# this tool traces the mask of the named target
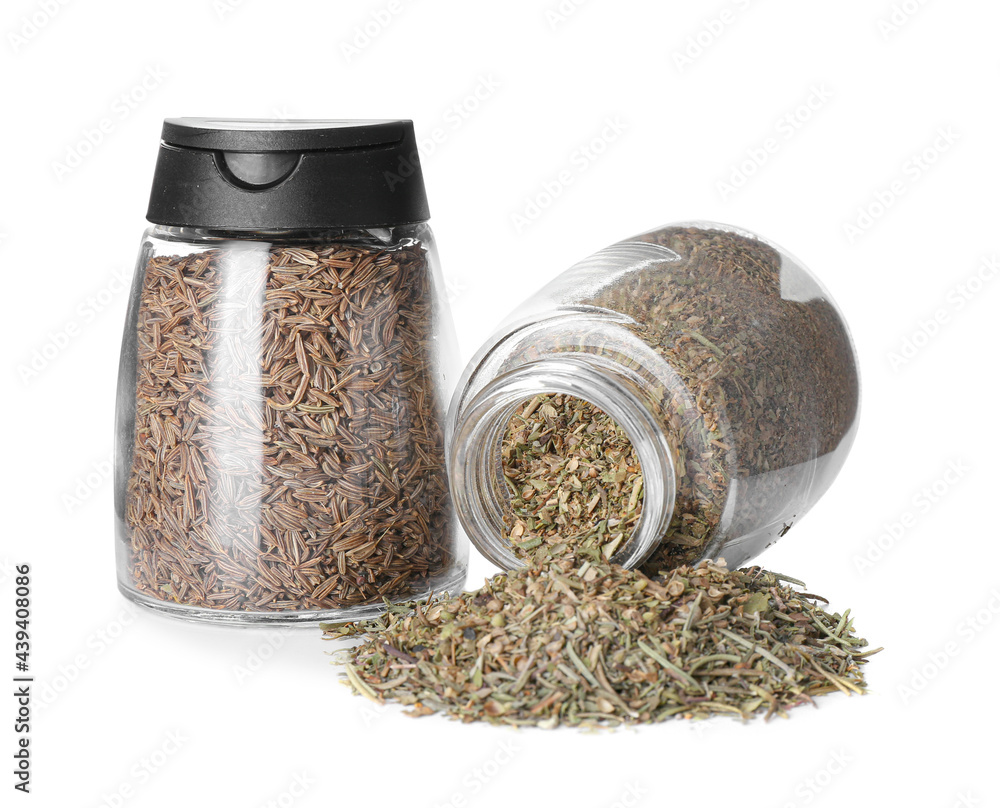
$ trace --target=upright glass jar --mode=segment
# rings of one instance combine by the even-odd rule
[[[500,454],[511,416],[535,396],[550,393],[582,398],[614,419],[630,440],[642,470],[643,511],[632,533],[616,550],[612,560],[653,574],[704,558],[723,558],[735,568],[785,534],[825,492],[843,464],[858,427],[859,388],[856,358],[846,324],[827,292],[801,264],[779,248],[750,233],[721,224],[689,223],[665,226],[604,249],[563,273],[514,311],[468,365],[451,405],[450,479],[460,518],[472,542],[495,563],[509,570],[521,562],[505,535],[504,517],[511,500]]]
[[[409,121],[250,121],[178,119],[165,121],[147,220],[154,224],[143,237],[124,334],[117,406],[115,503],[119,589],[130,599],[164,613],[195,620],[258,623],[355,619],[376,614],[385,604],[462,588],[468,553],[456,525],[447,487],[443,426],[447,399],[457,375],[454,336],[431,231],[412,125]]]

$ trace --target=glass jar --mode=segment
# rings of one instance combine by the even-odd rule
[[[652,574],[701,559],[723,558],[734,569],[785,534],[823,494],[840,470],[855,436],[858,422],[859,386],[856,357],[845,322],[827,292],[801,264],[778,247],[746,231],[707,222],[664,226],[604,249],[564,272],[510,315],[465,369],[450,411],[450,481],[461,522],[475,546],[500,567],[510,569],[522,563],[506,537],[504,518],[512,502],[500,454],[511,417],[528,401],[545,394],[562,394],[587,401],[615,420],[630,441],[641,468],[642,510],[634,530],[615,550],[612,560]]]
[[[161,612],[195,620],[258,623],[356,619],[376,614],[386,604],[462,588],[468,554],[454,517],[445,473],[444,415],[457,367],[454,335],[438,265],[411,122],[236,121],[166,120],[147,218],[153,223],[142,242],[124,333],[117,408],[115,505],[119,588],[129,599]]]

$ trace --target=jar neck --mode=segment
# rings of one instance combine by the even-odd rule
[[[604,358],[568,354],[551,356],[525,364],[491,381],[457,412],[450,452],[452,493],[462,525],[473,544],[490,560],[506,570],[523,565],[505,537],[504,510],[509,499],[501,457],[502,442],[510,420],[520,405],[541,394],[562,394],[586,400],[612,418],[622,428],[636,452],[643,477],[643,501],[640,519],[633,533],[611,559],[626,567],[637,567],[657,545],[670,524],[674,508],[676,489],[674,465],[669,442],[653,405],[625,369]]]

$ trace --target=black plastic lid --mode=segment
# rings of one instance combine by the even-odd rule
[[[228,230],[286,230],[388,226],[429,220],[429,213],[412,122],[407,120],[296,120],[178,118],[165,120],[146,218],[154,224]]]

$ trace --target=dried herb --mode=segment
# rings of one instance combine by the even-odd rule
[[[589,403],[566,395],[542,395],[521,406],[509,422],[502,446],[503,469],[510,495],[509,509],[505,515],[507,534],[513,548],[522,555],[543,544],[557,544],[572,540],[580,547],[598,546],[609,559],[633,530],[641,514],[643,480],[636,452],[619,424]]]
[[[317,246],[228,247],[189,254],[151,257],[145,267],[137,313],[134,445],[124,493],[128,568],[134,589],[145,596],[202,608],[260,611],[315,610],[348,607],[427,591],[450,562],[452,522],[443,455],[442,404],[438,399],[433,362],[434,315],[425,250],[417,243],[391,249],[364,243],[334,243]]]
[[[820,288],[774,247],[747,234],[710,228],[674,226],[654,230],[626,243],[649,242],[665,248],[660,261],[645,254],[633,269],[609,279],[600,259],[570,270],[562,280],[560,307],[614,312],[621,327],[612,340],[594,322],[578,331],[536,329],[508,362],[509,367],[562,352],[602,356],[634,373],[658,412],[671,447],[676,477],[676,499],[670,526],[642,568],[649,575],[698,560],[725,557],[735,567],[788,531],[797,516],[835,477],[856,427],[859,392],[850,338],[837,311]],[[597,492],[584,481],[584,498]],[[599,417],[593,408],[580,419]]]
[[[529,565],[493,578],[480,590],[409,608],[394,606],[381,618],[362,625],[324,625],[327,639],[364,636],[364,643],[342,653],[347,680],[356,693],[379,702],[389,700],[408,706],[411,716],[442,712],[460,720],[547,727],[566,725],[610,726],[726,714],[746,719],[756,714],[786,716],[788,708],[809,703],[823,693],[862,694],[866,688],[860,667],[874,651],[865,650],[868,642],[855,636],[850,612],[830,614],[814,603],[823,599],[794,589],[799,582],[755,567],[734,572],[710,562],[680,567],[658,580],[607,562],[595,547],[581,557],[563,547],[541,547]]]

